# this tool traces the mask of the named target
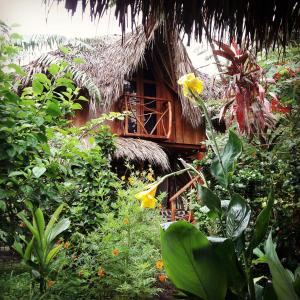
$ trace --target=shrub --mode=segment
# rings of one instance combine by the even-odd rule
[[[85,279],[87,283],[91,286],[91,293],[100,294],[107,292],[128,297],[149,297],[159,293],[160,280],[163,281],[166,279],[158,276],[164,275],[163,267],[160,264],[160,259],[159,226],[161,218],[157,209],[145,209],[141,208],[139,201],[133,196],[145,186],[135,179],[134,186],[119,190],[117,201],[111,205],[113,209],[112,211],[105,201],[102,206],[101,218],[104,218],[98,229],[86,236],[76,233],[72,237],[71,242],[73,246],[70,250],[70,254],[74,261],[74,266],[79,276]]]

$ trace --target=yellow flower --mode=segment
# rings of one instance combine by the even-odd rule
[[[135,180],[133,177],[129,177],[128,180],[128,181],[132,186],[134,184]]]
[[[114,256],[118,256],[119,254],[119,250],[117,249],[113,249],[112,253]]]
[[[141,201],[141,207],[144,208],[155,208],[157,200],[155,198],[156,191],[158,186],[158,183],[157,183],[153,185],[145,191],[143,191],[135,195],[136,198]]]
[[[163,267],[164,265],[162,260],[158,260],[156,263],[156,268],[160,270],[164,268]]]
[[[125,178],[124,174],[122,177],[121,175],[121,180],[124,181],[125,181],[126,176]]]
[[[146,177],[149,181],[155,181],[154,177],[153,177],[152,173],[148,173]]]
[[[183,92],[184,96],[186,96],[190,93],[192,92],[194,94],[198,95],[202,93],[204,88],[203,81],[201,80],[197,77],[195,77],[194,73],[190,73],[183,76],[178,80],[178,84],[183,86]]]
[[[100,277],[104,277],[105,276],[105,272],[103,268],[101,266],[98,270],[97,275]]]
[[[127,225],[129,224],[129,219],[127,218],[125,218],[123,222],[126,226]]]
[[[49,280],[47,282],[47,287],[50,288],[55,284],[55,281]]]
[[[167,275],[161,274],[159,276],[159,281],[163,283],[164,282],[165,282],[167,277],[165,276]]]

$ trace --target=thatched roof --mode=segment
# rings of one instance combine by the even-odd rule
[[[175,28],[182,29],[190,36],[193,32],[195,37],[201,40],[203,31],[210,37],[217,35],[220,36],[227,35],[236,38],[239,44],[244,37],[249,43],[255,43],[257,49],[270,47],[274,43],[285,45],[295,34],[299,36],[300,28],[300,2],[296,0],[213,0],[206,1],[194,0],[111,0],[95,0],[91,1],[81,0],[55,0],[58,2],[64,1],[66,9],[71,10],[73,14],[76,11],[78,2],[82,3],[83,12],[85,11],[89,2],[90,13],[91,17],[95,18],[113,6],[115,7],[115,16],[118,18],[124,33],[128,20],[131,20],[131,25],[142,16],[143,25],[163,20],[168,28]],[[45,0],[45,2],[53,3],[51,1]]]
[[[117,160],[122,159],[126,159],[131,161],[140,162],[147,162],[154,166],[158,166],[164,171],[169,171],[170,167],[168,157],[166,153],[162,149],[159,145],[153,142],[141,139],[127,138],[122,138],[118,137],[115,141],[117,149],[112,157]]]
[[[88,88],[92,100],[91,107],[95,108],[96,99],[98,95],[97,90],[92,84],[99,88],[101,95],[104,111],[109,111],[112,106],[118,101],[120,96],[123,92],[124,79],[131,77],[138,68],[147,63],[146,58],[150,56],[152,61],[149,63],[155,63],[162,71],[162,80],[171,88],[173,92],[178,94],[182,104],[183,114],[190,123],[195,127],[201,123],[201,115],[199,109],[185,97],[184,98],[177,86],[177,81],[179,77],[187,73],[196,72],[176,31],[166,31],[164,28],[155,26],[146,33],[142,25],[134,32],[126,35],[124,39],[120,36],[116,36],[85,40],[92,47],[87,47],[73,54],[65,54],[60,51],[55,51],[45,55],[29,64],[27,68],[28,75],[27,80],[31,78],[34,73],[44,72],[51,63],[62,59],[70,62],[70,67],[80,71],[75,73],[74,80],[79,87]],[[198,76],[202,78],[205,84],[205,89],[203,95],[204,100],[218,97],[211,80],[206,74],[198,73]],[[80,57],[86,62],[82,64],[76,64],[72,61],[74,57]]]
[[[112,156],[112,159],[117,161],[122,160],[127,160],[131,162],[142,163],[147,163],[153,166],[157,166],[164,172],[170,171],[170,166],[168,156],[161,147],[157,143],[150,141],[142,139],[134,138],[128,138],[116,137],[114,140],[116,149]],[[81,139],[81,146],[86,149],[92,147],[87,136],[86,136]]]

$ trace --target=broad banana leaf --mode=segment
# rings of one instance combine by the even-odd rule
[[[179,221],[170,225],[165,231],[161,228],[161,237],[162,255],[167,275],[177,288],[188,293],[190,293],[206,300],[220,300],[225,298],[228,286],[235,280],[241,280],[242,276],[236,266],[236,259],[232,242],[225,239],[214,239],[210,241],[205,235],[198,230],[191,224],[184,221]],[[240,282],[235,284],[237,291],[242,285]]]

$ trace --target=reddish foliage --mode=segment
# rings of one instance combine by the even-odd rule
[[[220,113],[220,119],[224,118],[226,111],[230,109],[231,115],[231,122],[235,119],[238,125],[238,128],[241,133],[251,136],[255,133],[263,134],[268,127],[273,127],[275,120],[270,110],[270,102],[265,98],[267,83],[275,83],[275,80],[271,78],[269,79],[264,78],[264,73],[262,68],[257,64],[255,59],[250,52],[239,48],[237,44],[234,41],[230,46],[220,42],[216,42],[220,49],[214,51],[215,55],[221,56],[230,62],[229,66],[223,66],[224,72],[227,76],[227,87],[225,90],[225,97],[227,101]]]
[[[274,112],[286,114],[289,114],[291,112],[291,108],[287,106],[283,106],[276,96],[272,93],[270,93],[273,98],[271,101],[271,111]]]

